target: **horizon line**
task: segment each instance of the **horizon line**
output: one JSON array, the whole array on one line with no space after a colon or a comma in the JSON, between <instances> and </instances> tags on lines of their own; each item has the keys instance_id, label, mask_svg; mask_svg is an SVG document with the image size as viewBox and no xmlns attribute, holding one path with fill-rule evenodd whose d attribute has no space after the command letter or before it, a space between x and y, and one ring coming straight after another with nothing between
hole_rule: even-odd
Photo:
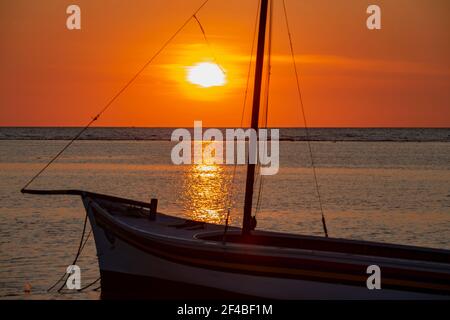
<instances>
[{"instance_id":1,"label":"horizon line","mask_svg":"<svg viewBox=\"0 0 450 320\"><path fill-rule=\"evenodd\" d=\"M366 126L335 126L337 127L329 126L315 126L303 127L281 126L272 126L268 127L262 127L258 129L262 129L329 129L450 129L450 126L446 127L438 126ZM114 128L133 129L170 129L183 128L194 129L194 127L184 126L117 126L92 126L88 129L98 128L96 129L110 129ZM26 126L20 125L0 125L0 128L83 128L86 126L48 126L30 125ZM248 126L204 126L201 128L216 128L220 129L235 128L251 128Z\"/></svg>"}]
</instances>

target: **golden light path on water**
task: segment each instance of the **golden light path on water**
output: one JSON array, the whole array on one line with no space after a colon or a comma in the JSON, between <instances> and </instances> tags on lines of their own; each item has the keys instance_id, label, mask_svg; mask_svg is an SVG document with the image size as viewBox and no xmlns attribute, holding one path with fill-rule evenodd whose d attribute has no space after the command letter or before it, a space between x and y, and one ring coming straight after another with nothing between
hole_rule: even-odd
<instances>
[{"instance_id":1,"label":"golden light path on water","mask_svg":"<svg viewBox=\"0 0 450 320\"><path fill-rule=\"evenodd\" d=\"M189 217L194 220L220 224L224 223L226 219L228 195L231 191L231 175L228 174L224 165L212 163L211 156L204 153L202 162L198 164L193 164L185 171L183 179L183 190L181 195L184 209ZM204 143L203 148L208 144Z\"/></svg>"}]
</instances>

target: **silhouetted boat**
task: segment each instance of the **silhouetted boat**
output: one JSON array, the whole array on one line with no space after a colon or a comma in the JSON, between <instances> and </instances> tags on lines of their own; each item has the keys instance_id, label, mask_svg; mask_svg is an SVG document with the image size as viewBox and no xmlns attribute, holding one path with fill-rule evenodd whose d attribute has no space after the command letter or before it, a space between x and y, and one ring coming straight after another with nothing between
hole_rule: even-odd
<instances>
[{"instance_id":1,"label":"silhouetted boat","mask_svg":"<svg viewBox=\"0 0 450 320\"><path fill-rule=\"evenodd\" d=\"M450 286L450 251L408 246L260 231L252 231L247 235L242 235L242 228L230 227L224 240L224 226L220 225L188 220L159 213L152 213L152 204L99 194L75 190L48 191L28 190L31 194L47 194L78 195L82 197L94 233L101 276L102 294L107 297L116 295L130 297L179 298L222 298L251 297L285 299L408 299L449 298ZM381 268L381 290L369 290L366 285L367 267L375 264Z\"/></svg>"},{"instance_id":2,"label":"silhouetted boat","mask_svg":"<svg viewBox=\"0 0 450 320\"><path fill-rule=\"evenodd\" d=\"M37 190L23 189L23 193L54 195L81 195L94 234L101 276L102 294L106 297L120 296L166 298L238 298L316 299L450 299L450 251L446 250L323 237L298 235L254 230L256 220L251 216L255 165L248 164L242 228L188 220L157 212L157 202L148 203L78 190ZM269 0L261 0L252 119L252 128L258 128L262 75L264 60L266 30ZM367 288L368 266L377 265L381 271L381 290Z\"/></svg>"}]
</instances>

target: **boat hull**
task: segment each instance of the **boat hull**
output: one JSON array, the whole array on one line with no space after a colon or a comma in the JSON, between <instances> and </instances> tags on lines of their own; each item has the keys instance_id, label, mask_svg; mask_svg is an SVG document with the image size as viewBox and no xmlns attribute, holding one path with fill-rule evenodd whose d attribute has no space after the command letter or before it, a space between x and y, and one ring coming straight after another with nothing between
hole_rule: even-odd
<instances>
[{"instance_id":1,"label":"boat hull","mask_svg":"<svg viewBox=\"0 0 450 320\"><path fill-rule=\"evenodd\" d=\"M303 299L414 299L449 299L447 295L439 295L422 292L386 289L376 290L369 290L364 282L359 281L359 285L350 285L336 281L316 281L287 276L278 276L264 272L257 274L243 270L229 270L220 267L206 268L188 262L189 254L179 254L179 257L169 258L165 255L171 248L161 248L161 243L156 242L140 245L127 235L122 233L120 227L114 225L113 218L107 217L105 212L101 213L97 211L90 201L85 201L85 205L88 212L96 243L100 271L102 278L102 298L109 298L200 299L247 298L278 299L298 300ZM186 256L184 260L178 260L182 256Z\"/></svg>"}]
</instances>

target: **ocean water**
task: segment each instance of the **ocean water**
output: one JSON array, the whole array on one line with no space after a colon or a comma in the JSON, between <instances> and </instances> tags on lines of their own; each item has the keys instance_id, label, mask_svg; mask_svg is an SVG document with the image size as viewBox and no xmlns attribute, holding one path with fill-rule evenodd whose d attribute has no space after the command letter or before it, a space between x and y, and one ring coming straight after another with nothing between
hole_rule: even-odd
<instances>
[{"instance_id":1,"label":"ocean water","mask_svg":"<svg viewBox=\"0 0 450 320\"><path fill-rule=\"evenodd\" d=\"M316 162L319 186L330 236L450 249L450 129L312 129L311 133L313 154ZM235 180L232 185L233 166L204 164L176 166L171 163L170 153L174 143L169 142L171 129L111 128L96 128L87 131L83 139L74 143L60 159L32 184L33 188L59 189L76 188L147 201L151 198L159 198L159 211L194 219L221 223L224 219L227 195L232 192L231 224L240 225L245 177L245 167L237 166ZM77 128L0 128L0 277L0 299L98 299L101 293L93 287L81 293L60 293L46 291L64 272L73 259L78 247L85 213L80 198L65 196L44 196L22 195L19 189L67 142L62 140L72 137ZM297 129L283 129L280 147L280 172L276 175L263 178L260 206L257 215L259 229L318 235L323 235L319 209L304 131ZM99 277L93 239L89 239L78 264L82 271L82 286L90 283ZM25 286L31 286L31 292L24 292Z\"/></svg>"},{"instance_id":2,"label":"ocean water","mask_svg":"<svg viewBox=\"0 0 450 320\"><path fill-rule=\"evenodd\" d=\"M450 129L446 128L310 128L308 131L308 140L319 141L385 141L408 142L450 142ZM173 129L169 128L139 128L131 127L127 128L119 127L112 127L108 128L98 127L93 127L86 131L79 139L84 140L160 140L169 141L172 133ZM80 130L80 128L74 127L0 127L0 140L63 140L72 139ZM307 140L307 131L303 128L282 128L280 131L280 141L303 141Z\"/></svg>"}]
</instances>

